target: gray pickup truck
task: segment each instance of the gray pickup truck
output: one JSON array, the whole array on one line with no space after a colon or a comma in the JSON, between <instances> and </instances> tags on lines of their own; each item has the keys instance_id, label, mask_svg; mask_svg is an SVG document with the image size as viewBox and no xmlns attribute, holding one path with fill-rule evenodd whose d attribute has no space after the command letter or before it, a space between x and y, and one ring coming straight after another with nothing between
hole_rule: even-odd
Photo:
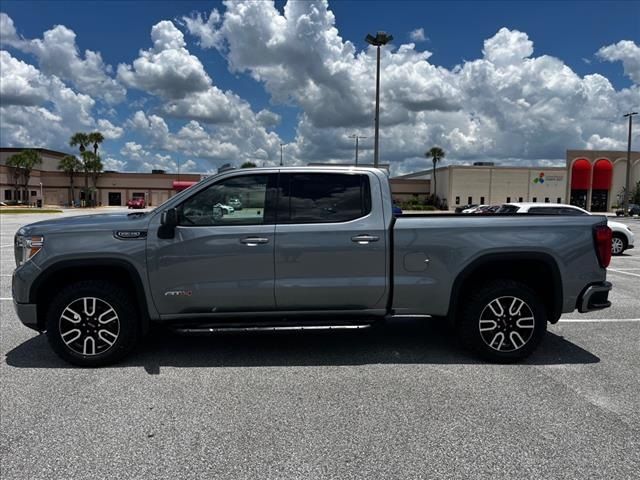
<instances>
[{"instance_id":1,"label":"gray pickup truck","mask_svg":"<svg viewBox=\"0 0 640 480\"><path fill-rule=\"evenodd\" d=\"M230 171L205 179L148 212L79 216L40 222L22 227L15 236L16 267L12 283L14 306L23 324L46 333L54 352L72 364L95 367L115 362L127 354L153 323L188 331L214 331L235 329L352 328L405 316L432 317L451 322L465 345L491 361L507 362L522 359L532 352L545 335L547 322L556 323L563 312L585 312L608 307L611 284L605 280L611 253L611 232L602 216L487 215L469 216L438 215L394 216L387 174L374 168L303 168L249 169ZM242 202L240 211L229 204L231 198Z\"/></svg>"}]
</instances>

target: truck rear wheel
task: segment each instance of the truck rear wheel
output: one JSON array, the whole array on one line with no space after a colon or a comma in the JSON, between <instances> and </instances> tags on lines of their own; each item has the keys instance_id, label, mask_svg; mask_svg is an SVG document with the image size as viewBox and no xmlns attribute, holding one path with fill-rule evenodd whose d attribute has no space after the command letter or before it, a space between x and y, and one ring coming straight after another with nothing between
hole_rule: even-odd
<instances>
[{"instance_id":1,"label":"truck rear wheel","mask_svg":"<svg viewBox=\"0 0 640 480\"><path fill-rule=\"evenodd\" d=\"M457 323L458 335L465 346L486 359L497 362L506 363L517 361L529 356L539 344L546 332L547 318L545 309L538 295L526 285L512 280L496 280L479 289L468 298L461 317Z\"/></svg>"},{"instance_id":2,"label":"truck rear wheel","mask_svg":"<svg viewBox=\"0 0 640 480\"><path fill-rule=\"evenodd\" d=\"M86 280L69 285L60 291L53 299L47 312L46 321L47 337L52 348L61 358L72 364L85 367L96 367L108 365L117 362L133 349L137 341L139 333L139 323L138 314L132 301L125 291L111 282L99 280Z\"/></svg>"}]
</instances>

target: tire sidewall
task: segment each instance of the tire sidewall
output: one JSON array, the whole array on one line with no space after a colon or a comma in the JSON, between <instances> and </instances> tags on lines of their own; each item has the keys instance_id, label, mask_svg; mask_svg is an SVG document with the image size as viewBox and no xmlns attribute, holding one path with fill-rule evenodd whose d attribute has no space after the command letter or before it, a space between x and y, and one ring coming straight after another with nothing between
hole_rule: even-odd
<instances>
[{"instance_id":1,"label":"tire sidewall","mask_svg":"<svg viewBox=\"0 0 640 480\"><path fill-rule=\"evenodd\" d=\"M46 331L49 342L54 351L64 360L74 365L86 367L95 367L109 365L124 357L133 347L137 340L139 332L139 325L137 312L130 298L125 291L109 282L97 281L82 281L66 287L58 293L52 301L47 311L46 320ZM72 302L83 297L96 297L108 303L118 315L120 332L117 339L113 346L103 353L89 356L77 353L67 347L61 337L60 330L60 317L64 309Z\"/></svg>"},{"instance_id":2,"label":"tire sidewall","mask_svg":"<svg viewBox=\"0 0 640 480\"><path fill-rule=\"evenodd\" d=\"M547 324L547 314L544 306L535 292L525 285L514 281L499 281L491 283L472 295L465 308L462 319L458 322L459 330L459 335L465 345L486 359L497 362L506 363L517 361L527 357L533 352L545 336ZM481 336L479 320L483 310L492 300L506 296L513 296L521 299L530 307L534 316L534 330L532 336L524 346L511 352L501 352L489 347Z\"/></svg>"}]
</instances>

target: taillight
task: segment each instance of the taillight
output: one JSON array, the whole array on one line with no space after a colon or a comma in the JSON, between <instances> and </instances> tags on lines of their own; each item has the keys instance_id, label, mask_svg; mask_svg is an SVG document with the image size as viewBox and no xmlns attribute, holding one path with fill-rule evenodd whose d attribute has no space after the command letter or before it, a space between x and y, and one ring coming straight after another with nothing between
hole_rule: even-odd
<instances>
[{"instance_id":1,"label":"taillight","mask_svg":"<svg viewBox=\"0 0 640 480\"><path fill-rule=\"evenodd\" d=\"M612 231L607 225L601 225L594 227L594 237L597 254L600 266L603 268L607 268L609 266L611 258L612 240Z\"/></svg>"}]
</instances>

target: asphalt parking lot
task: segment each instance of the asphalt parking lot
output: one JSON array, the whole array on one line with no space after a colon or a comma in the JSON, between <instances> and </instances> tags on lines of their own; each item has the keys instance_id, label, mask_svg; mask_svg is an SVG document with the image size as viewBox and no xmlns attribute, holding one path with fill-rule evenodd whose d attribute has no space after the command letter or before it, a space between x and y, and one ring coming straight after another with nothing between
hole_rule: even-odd
<instances>
[{"instance_id":1,"label":"asphalt parking lot","mask_svg":"<svg viewBox=\"0 0 640 480\"><path fill-rule=\"evenodd\" d=\"M11 305L10 276L14 267L12 237L19 225L44 218L38 215L1 215L0 323L1 479L141 478L290 479L555 478L637 478L640 462L640 247L612 260L609 277L614 286L611 309L584 315L570 314L551 327L542 347L523 365L494 365L480 362L460 350L451 334L436 322L408 320L364 331L221 335L212 337L186 337L164 332L153 333L126 362L110 368L87 370L70 367L52 353L44 337L20 325ZM627 220L639 238L640 220Z\"/></svg>"}]
</instances>

